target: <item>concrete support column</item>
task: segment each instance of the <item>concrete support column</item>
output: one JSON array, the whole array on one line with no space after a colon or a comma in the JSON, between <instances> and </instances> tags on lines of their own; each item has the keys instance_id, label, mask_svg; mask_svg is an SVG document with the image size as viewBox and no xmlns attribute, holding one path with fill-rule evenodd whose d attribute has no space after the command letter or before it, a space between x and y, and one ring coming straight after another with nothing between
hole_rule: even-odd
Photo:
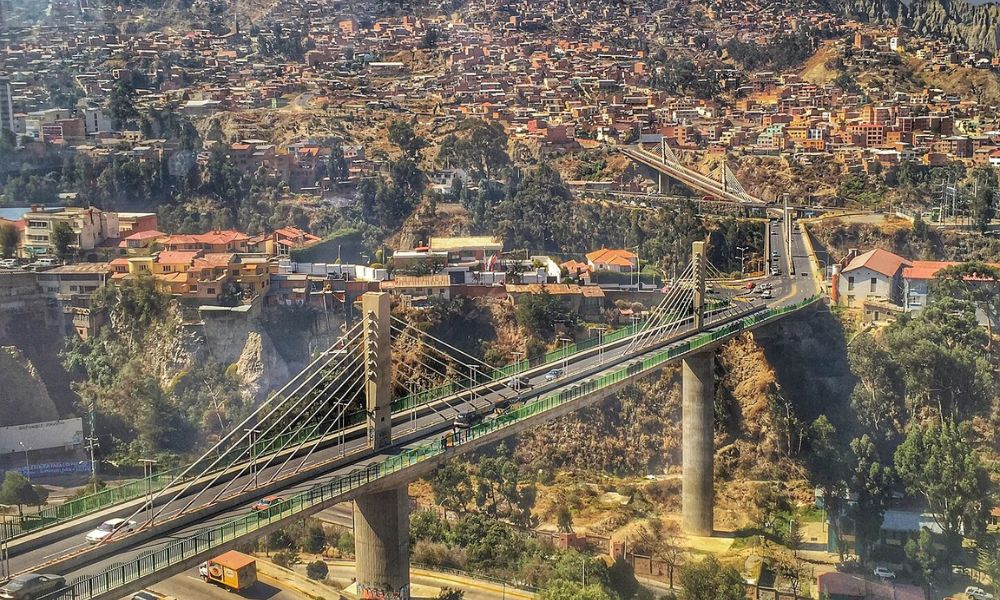
<instances>
[{"instance_id":1,"label":"concrete support column","mask_svg":"<svg viewBox=\"0 0 1000 600\"><path fill-rule=\"evenodd\" d=\"M693 302L693 316L695 328L699 331L703 329L704 325L705 283L705 253L704 249L705 243L702 241L693 242L692 253L694 289Z\"/></svg>"},{"instance_id":2,"label":"concrete support column","mask_svg":"<svg viewBox=\"0 0 1000 600\"><path fill-rule=\"evenodd\" d=\"M657 175L658 191L659 194L663 194L667 193L666 187L667 183L666 176L661 172L657 171Z\"/></svg>"},{"instance_id":3,"label":"concrete support column","mask_svg":"<svg viewBox=\"0 0 1000 600\"><path fill-rule=\"evenodd\" d=\"M369 446L377 451L391 445L391 404L392 400L391 361L390 347L391 343L391 329L390 298L387 292L368 292L362 296L362 310L364 322L364 332L366 404Z\"/></svg>"},{"instance_id":4,"label":"concrete support column","mask_svg":"<svg viewBox=\"0 0 1000 600\"><path fill-rule=\"evenodd\" d=\"M711 536L713 532L714 496L714 350L707 350L682 359L682 526L684 533L699 536Z\"/></svg>"},{"instance_id":5,"label":"concrete support column","mask_svg":"<svg viewBox=\"0 0 1000 600\"><path fill-rule=\"evenodd\" d=\"M766 219L763 225L764 227L764 240L763 251L764 255L763 262L763 269L766 276L769 272L769 267L771 260L771 254L770 231L771 229L769 220ZM765 218L767 214L765 210Z\"/></svg>"},{"instance_id":6,"label":"concrete support column","mask_svg":"<svg viewBox=\"0 0 1000 600\"><path fill-rule=\"evenodd\" d=\"M359 596L364 597L364 590L397 593L402 600L409 599L409 503L406 485L396 489L365 495L354 501L354 526L356 561L356 574Z\"/></svg>"}]
</instances>

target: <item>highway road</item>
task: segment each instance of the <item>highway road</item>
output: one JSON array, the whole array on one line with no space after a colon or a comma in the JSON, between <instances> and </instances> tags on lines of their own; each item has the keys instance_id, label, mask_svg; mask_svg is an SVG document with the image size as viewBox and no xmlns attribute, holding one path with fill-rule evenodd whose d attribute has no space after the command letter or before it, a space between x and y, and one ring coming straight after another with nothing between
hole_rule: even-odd
<instances>
[{"instance_id":1,"label":"highway road","mask_svg":"<svg viewBox=\"0 0 1000 600\"><path fill-rule=\"evenodd\" d=\"M219 586L204 582L199 576L196 569L191 569L186 572L172 577L147 588L176 600L233 600L234 594ZM280 582L263 577L259 577L258 582L248 589L240 593L238 597L250 600L312 600L307 596L281 587ZM121 600L128 600L132 596L127 596Z\"/></svg>"},{"instance_id":2,"label":"highway road","mask_svg":"<svg viewBox=\"0 0 1000 600\"><path fill-rule=\"evenodd\" d=\"M112 564L128 561L148 551L156 550L208 527L223 523L250 512L249 506L255 497L252 493L244 495L245 503L234 508L208 507L211 497L222 489L218 483L194 505L212 514L196 523L179 526L168 535L155 539L128 544L128 536L120 541L127 546L109 557L106 552L89 552L82 534L62 537L54 536L45 547L21 553L12 548L10 563L12 572L25 571L55 572L67 577L68 582L80 575L99 573ZM455 416L472 408L485 411L493 404L513 397L519 403L533 402L554 390L593 375L597 372L608 372L635 358L625 359L618 350L606 346L604 353L586 352L566 359L566 373L554 381L545 381L544 369L529 376L531 389L516 392L501 386L472 400L456 400L450 405L393 425L393 438L398 439L417 430L421 433L418 439L401 447L406 448L417 447L450 431ZM307 467L331 464L325 474L285 487L280 494L288 497L377 462L398 451L374 453L367 450L367 438L359 437L315 452L308 461ZM773 279L775 299L767 303L772 306L786 305L800 300L816 292L813 277L791 276L788 269L783 269L784 276ZM189 499L182 499L168 504L166 513L157 520L159 524L175 515ZM797 234L793 239L793 258L797 263L806 251ZM264 482L278 472L280 464L261 469L257 480ZM754 294L744 310L750 312L764 307L764 303ZM234 481L233 490L252 484L253 478L248 474ZM68 568L60 567L67 557L77 555L81 564ZM334 465L346 453L351 464L340 466ZM682 335L690 335L690 325L681 328ZM141 525L145 521L141 515L137 520ZM780 249L782 244L771 244Z\"/></svg>"}]
</instances>

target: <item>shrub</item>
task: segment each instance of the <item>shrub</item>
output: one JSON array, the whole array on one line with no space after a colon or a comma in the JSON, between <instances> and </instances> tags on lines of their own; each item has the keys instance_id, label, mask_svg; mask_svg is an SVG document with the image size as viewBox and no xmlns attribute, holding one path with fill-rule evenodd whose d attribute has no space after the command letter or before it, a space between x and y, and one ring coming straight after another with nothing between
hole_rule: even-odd
<instances>
[{"instance_id":1,"label":"shrub","mask_svg":"<svg viewBox=\"0 0 1000 600\"><path fill-rule=\"evenodd\" d=\"M306 569L306 573L308 578L319 581L323 581L327 578L329 571L327 564L322 560L317 560L307 564Z\"/></svg>"},{"instance_id":2,"label":"shrub","mask_svg":"<svg viewBox=\"0 0 1000 600\"><path fill-rule=\"evenodd\" d=\"M296 552L284 550L274 554L272 558L272 562L277 565L284 568L290 568L299 562L299 558Z\"/></svg>"}]
</instances>

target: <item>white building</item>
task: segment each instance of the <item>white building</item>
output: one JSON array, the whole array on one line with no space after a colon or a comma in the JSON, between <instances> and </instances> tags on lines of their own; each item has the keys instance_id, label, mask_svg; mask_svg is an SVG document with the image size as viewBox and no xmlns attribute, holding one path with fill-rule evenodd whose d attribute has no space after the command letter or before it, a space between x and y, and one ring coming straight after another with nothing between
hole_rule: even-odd
<instances>
[{"instance_id":1,"label":"white building","mask_svg":"<svg viewBox=\"0 0 1000 600\"><path fill-rule=\"evenodd\" d=\"M118 214L111 212L105 212L95 208L84 208L70 207L55 211L46 211L39 207L33 207L31 212L24 214L25 227L22 243L22 255L28 258L43 255L52 255L56 253L52 235L58 222L67 223L74 233L75 240L70 244L70 248L76 251L88 251L96 248L108 238L119 239Z\"/></svg>"},{"instance_id":2,"label":"white building","mask_svg":"<svg viewBox=\"0 0 1000 600\"><path fill-rule=\"evenodd\" d=\"M903 297L902 269L913 264L904 258L882 249L875 249L852 258L834 277L835 302L840 305L850 307L862 307L865 302L884 302L900 305Z\"/></svg>"}]
</instances>

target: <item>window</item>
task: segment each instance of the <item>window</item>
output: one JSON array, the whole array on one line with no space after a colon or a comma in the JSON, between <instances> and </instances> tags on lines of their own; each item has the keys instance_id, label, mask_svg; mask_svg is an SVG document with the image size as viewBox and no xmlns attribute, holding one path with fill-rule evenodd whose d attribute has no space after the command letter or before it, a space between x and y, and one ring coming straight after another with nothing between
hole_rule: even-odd
<instances>
[{"instance_id":1,"label":"window","mask_svg":"<svg viewBox=\"0 0 1000 600\"><path fill-rule=\"evenodd\" d=\"M172 272L172 266L170 265L163 265L163 271L164 273L168 273Z\"/></svg>"},{"instance_id":2,"label":"window","mask_svg":"<svg viewBox=\"0 0 1000 600\"><path fill-rule=\"evenodd\" d=\"M849 276L848 279L848 290L850 291L854 289L854 285L855 281L853 276Z\"/></svg>"},{"instance_id":3,"label":"window","mask_svg":"<svg viewBox=\"0 0 1000 600\"><path fill-rule=\"evenodd\" d=\"M49 229L49 222L47 221L29 220L27 226L30 228L36 228Z\"/></svg>"},{"instance_id":4,"label":"window","mask_svg":"<svg viewBox=\"0 0 1000 600\"><path fill-rule=\"evenodd\" d=\"M873 277L870 280L870 291L871 293L875 293L877 288L877 278Z\"/></svg>"}]
</instances>

